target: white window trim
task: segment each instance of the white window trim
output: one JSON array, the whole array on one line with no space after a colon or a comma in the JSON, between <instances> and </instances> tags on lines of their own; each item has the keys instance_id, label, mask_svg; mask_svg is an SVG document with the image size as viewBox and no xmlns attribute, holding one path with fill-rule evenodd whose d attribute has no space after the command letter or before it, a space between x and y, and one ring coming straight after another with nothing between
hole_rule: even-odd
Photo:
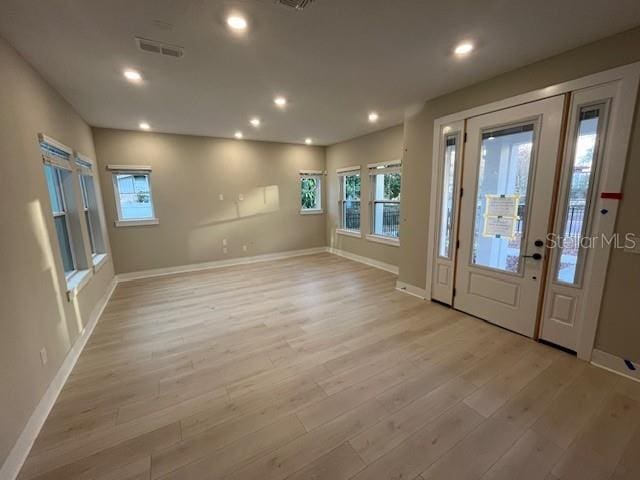
<instances>
[{"instance_id":1,"label":"white window trim","mask_svg":"<svg viewBox=\"0 0 640 480\"><path fill-rule=\"evenodd\" d=\"M73 273L67 280L67 296L69 301L72 301L79 293L89 282L94 273L92 269L86 269L84 270L78 270Z\"/></svg>"},{"instance_id":2,"label":"white window trim","mask_svg":"<svg viewBox=\"0 0 640 480\"><path fill-rule=\"evenodd\" d=\"M118 220L114 222L116 227L127 227L140 226L159 225L159 218L152 218L150 219L142 219L122 220Z\"/></svg>"},{"instance_id":3,"label":"white window trim","mask_svg":"<svg viewBox=\"0 0 640 480\"><path fill-rule=\"evenodd\" d=\"M66 282L66 295L69 302L73 301L84 287L89 284L94 274L107 263L108 253L93 254L89 260L90 267L78 271L78 261L69 223L69 215L64 190L64 185L60 185L63 212L52 212L53 216L64 216L67 227L72 257L74 265L74 270L64 274ZM80 189L80 194L84 195L80 175L91 175L96 182L93 170L96 164L92 159L75 151L69 147L44 134L38 133L39 144L46 143L68 154L69 158L65 163L52 156L43 154L43 162L49 164L54 167L66 170L73 176L72 181L73 194L77 194L76 188ZM102 236L107 237L101 221L99 226ZM96 198L100 210L102 206L102 199ZM77 164L76 158L87 165ZM84 208L84 196L81 200ZM98 212L103 217L103 211ZM86 225L88 230L90 225Z\"/></svg>"},{"instance_id":4,"label":"white window trim","mask_svg":"<svg viewBox=\"0 0 640 480\"><path fill-rule=\"evenodd\" d=\"M402 163L402 159L396 159L391 161L374 163L368 164L370 183L370 233L366 235L366 239L370 241L395 246L400 246L400 239L395 237L380 235L374 233L375 225L375 207L376 203L387 203L401 205L401 200L390 200L388 201L375 199L375 188L373 185L376 176L380 175L398 173L402 175L401 167Z\"/></svg>"},{"instance_id":5,"label":"white window trim","mask_svg":"<svg viewBox=\"0 0 640 480\"><path fill-rule=\"evenodd\" d=\"M56 167L66 171L70 174L74 174L71 166L62 166L58 163L49 161L49 159L45 159L43 163L51 165L54 170L56 177L55 181L60 190L60 196L58 201L61 203L62 210L55 213L51 207L53 220L58 217L64 217L71 256L74 269L68 272L64 272L65 279L68 285L71 280L71 278L79 272L78 267L78 260L76 256L76 252L72 232L71 225L69 221L69 214L65 192L65 188L59 173L55 171ZM59 242L59 239L56 234L56 241ZM50 138L43 135L41 138ZM56 147L63 144L57 144ZM55 140L49 139L51 141Z\"/></svg>"},{"instance_id":6,"label":"white window trim","mask_svg":"<svg viewBox=\"0 0 640 480\"><path fill-rule=\"evenodd\" d=\"M362 234L361 231L342 229L344 228L337 228L336 231L337 234L357 238L362 238Z\"/></svg>"},{"instance_id":7,"label":"white window trim","mask_svg":"<svg viewBox=\"0 0 640 480\"><path fill-rule=\"evenodd\" d=\"M96 254L92 256L93 269L94 273L97 273L106 263L108 258L108 254L107 253L104 253L100 254Z\"/></svg>"},{"instance_id":8,"label":"white window trim","mask_svg":"<svg viewBox=\"0 0 640 480\"><path fill-rule=\"evenodd\" d=\"M114 195L116 206L116 213L118 218L113 224L118 227L150 226L159 224L159 220L156 214L156 207L154 201L154 196L152 191L151 172L151 166L134 166L108 165L107 169L111 171L112 177L112 182L114 190ZM119 174L138 173L143 172L149 177L149 193L152 209L154 215L152 218L144 219L123 219L120 217L121 213L120 196L116 175Z\"/></svg>"},{"instance_id":9,"label":"white window trim","mask_svg":"<svg viewBox=\"0 0 640 480\"><path fill-rule=\"evenodd\" d=\"M402 160L400 159L395 159L390 161L367 164L367 168L371 170L375 170L394 167L398 167L402 165Z\"/></svg>"},{"instance_id":10,"label":"white window trim","mask_svg":"<svg viewBox=\"0 0 640 480\"><path fill-rule=\"evenodd\" d=\"M400 238L389 237L373 234L369 234L365 236L367 240L372 242L384 244L396 247L400 246Z\"/></svg>"},{"instance_id":11,"label":"white window trim","mask_svg":"<svg viewBox=\"0 0 640 480\"><path fill-rule=\"evenodd\" d=\"M319 215L324 214L324 210L322 209L301 209L299 213L302 215Z\"/></svg>"},{"instance_id":12,"label":"white window trim","mask_svg":"<svg viewBox=\"0 0 640 480\"><path fill-rule=\"evenodd\" d=\"M339 213L340 217L339 221L339 225L336 229L337 234L359 238L362 238L362 183L361 166L353 166L338 168L336 171L340 184L339 183L340 198L338 202L339 204ZM344 197L344 177L349 176L356 176L360 176L361 186L360 196L358 201L360 204L360 228L357 230L351 230L343 228L342 226Z\"/></svg>"},{"instance_id":13,"label":"white window trim","mask_svg":"<svg viewBox=\"0 0 640 480\"><path fill-rule=\"evenodd\" d=\"M120 172L141 172L139 171L147 172L151 172L152 170L151 166L145 165L115 165L111 164L107 166L107 170L111 171L115 173Z\"/></svg>"}]
</instances>

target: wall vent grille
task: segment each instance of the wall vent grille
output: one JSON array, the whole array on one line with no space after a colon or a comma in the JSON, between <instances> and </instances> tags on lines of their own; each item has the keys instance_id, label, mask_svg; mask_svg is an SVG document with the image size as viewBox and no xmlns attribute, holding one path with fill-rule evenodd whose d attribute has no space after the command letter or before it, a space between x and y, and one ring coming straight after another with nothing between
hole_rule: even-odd
<instances>
[{"instance_id":1,"label":"wall vent grille","mask_svg":"<svg viewBox=\"0 0 640 480\"><path fill-rule=\"evenodd\" d=\"M302 10L310 4L314 2L316 0L275 0L276 3L298 10Z\"/></svg>"},{"instance_id":2,"label":"wall vent grille","mask_svg":"<svg viewBox=\"0 0 640 480\"><path fill-rule=\"evenodd\" d=\"M184 48L179 46L172 45L153 40L143 38L139 37L135 37L138 47L142 50L150 53L154 53L175 58L181 58L184 54Z\"/></svg>"}]
</instances>

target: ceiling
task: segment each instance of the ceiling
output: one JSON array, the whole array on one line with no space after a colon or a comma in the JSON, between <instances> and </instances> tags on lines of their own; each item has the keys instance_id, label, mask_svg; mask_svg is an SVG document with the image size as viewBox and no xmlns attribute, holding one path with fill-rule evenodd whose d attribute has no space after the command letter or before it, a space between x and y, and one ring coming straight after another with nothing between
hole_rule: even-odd
<instances>
[{"instance_id":1,"label":"ceiling","mask_svg":"<svg viewBox=\"0 0 640 480\"><path fill-rule=\"evenodd\" d=\"M640 24L638 0L566 0L546 1L514 0L316 0L301 13L267 0L0 0L0 32L76 109L90 125L135 130L141 121L147 121L155 131L227 137L242 129L246 138L299 143L309 136L318 144L330 144L401 123L406 110L434 97ZM183 46L186 54L178 60L138 50L134 35ZM234 10L246 14L250 27L244 36L232 35L224 23L228 13ZM464 59L454 57L452 50L461 40L473 40L477 49ZM139 86L127 82L121 74L126 67L140 70L145 80ZM272 100L277 93L286 96L290 103L284 111L275 107ZM247 123L252 115L259 116L264 124L257 130ZM368 123L367 114L375 109L381 116L377 124Z\"/></svg>"}]
</instances>

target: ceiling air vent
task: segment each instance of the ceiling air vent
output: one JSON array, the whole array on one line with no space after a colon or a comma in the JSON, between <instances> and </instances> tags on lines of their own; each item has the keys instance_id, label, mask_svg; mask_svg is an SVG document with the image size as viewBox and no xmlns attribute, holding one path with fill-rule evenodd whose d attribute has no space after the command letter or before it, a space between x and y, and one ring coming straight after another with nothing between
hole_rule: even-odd
<instances>
[{"instance_id":1,"label":"ceiling air vent","mask_svg":"<svg viewBox=\"0 0 640 480\"><path fill-rule=\"evenodd\" d=\"M135 39L140 49L147 52L159 54L175 58L183 57L184 51L183 47L167 44L158 41L135 37Z\"/></svg>"},{"instance_id":2,"label":"ceiling air vent","mask_svg":"<svg viewBox=\"0 0 640 480\"><path fill-rule=\"evenodd\" d=\"M275 0L276 2L277 3L298 10L302 10L314 1L315 0Z\"/></svg>"}]
</instances>

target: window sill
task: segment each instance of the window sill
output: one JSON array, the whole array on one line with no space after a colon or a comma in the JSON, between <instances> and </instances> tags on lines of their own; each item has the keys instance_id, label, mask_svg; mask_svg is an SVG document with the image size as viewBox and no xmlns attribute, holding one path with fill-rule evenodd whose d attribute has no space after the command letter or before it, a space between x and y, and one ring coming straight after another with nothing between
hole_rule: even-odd
<instances>
[{"instance_id":1,"label":"window sill","mask_svg":"<svg viewBox=\"0 0 640 480\"><path fill-rule=\"evenodd\" d=\"M321 209L310 209L304 210L300 210L300 214L303 215L319 215L324 213L325 212Z\"/></svg>"},{"instance_id":2,"label":"window sill","mask_svg":"<svg viewBox=\"0 0 640 480\"><path fill-rule=\"evenodd\" d=\"M400 242L399 238L385 237L383 236L370 234L366 236L366 239L373 242L384 244L392 246L398 247L400 246Z\"/></svg>"},{"instance_id":3,"label":"window sill","mask_svg":"<svg viewBox=\"0 0 640 480\"><path fill-rule=\"evenodd\" d=\"M106 263L106 261L108 257L106 253L104 254L98 254L94 255L92 259L93 261L93 269L94 273L97 273Z\"/></svg>"},{"instance_id":4,"label":"window sill","mask_svg":"<svg viewBox=\"0 0 640 480\"><path fill-rule=\"evenodd\" d=\"M352 230L340 229L336 229L336 234L353 237L358 238L362 238L362 236L361 232Z\"/></svg>"},{"instance_id":5,"label":"window sill","mask_svg":"<svg viewBox=\"0 0 640 480\"><path fill-rule=\"evenodd\" d=\"M70 277L67 281L67 296L69 301L72 301L89 281L93 274L92 270L87 269L78 271Z\"/></svg>"},{"instance_id":6,"label":"window sill","mask_svg":"<svg viewBox=\"0 0 640 480\"><path fill-rule=\"evenodd\" d=\"M152 225L158 225L160 219L154 218L152 219L130 220L121 220L115 221L115 226L118 227L145 226Z\"/></svg>"}]
</instances>

